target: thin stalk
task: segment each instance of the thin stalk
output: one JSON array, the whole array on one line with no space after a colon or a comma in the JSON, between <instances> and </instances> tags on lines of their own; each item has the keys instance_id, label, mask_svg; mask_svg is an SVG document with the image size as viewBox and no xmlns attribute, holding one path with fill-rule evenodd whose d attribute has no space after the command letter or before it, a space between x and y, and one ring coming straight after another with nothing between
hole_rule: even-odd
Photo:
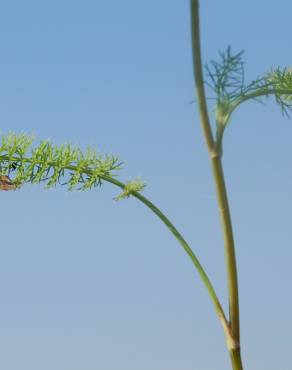
<instances>
[{"instance_id":1,"label":"thin stalk","mask_svg":"<svg viewBox=\"0 0 292 370\"><path fill-rule=\"evenodd\" d=\"M130 194L140 201L156 215L165 225L178 241L191 260L198 272L200 277L208 292L218 317L223 327L226 336L229 336L229 329L228 322L221 304L213 286L208 276L194 252L178 230L163 212L148 199L138 192L134 191ZM31 163L30 158L21 157L23 158L0 155L0 162L4 161ZM99 177L105 181L110 183L122 189L125 189L126 185L110 176L102 175ZM77 167L73 165L68 165L63 168L70 171L76 171ZM89 169L83 169L83 173L90 176L93 172ZM53 167L57 164L53 162L50 162L46 165ZM43 164L40 160L38 164Z\"/></svg>"},{"instance_id":2,"label":"thin stalk","mask_svg":"<svg viewBox=\"0 0 292 370\"><path fill-rule=\"evenodd\" d=\"M211 127L209 118L203 78L202 67L201 49L200 36L199 13L198 9L199 7L199 0L191 0L191 29L192 45L193 65L194 75L196 83L196 93L198 101L200 120L206 143L208 150L212 152L214 145L214 141Z\"/></svg>"},{"instance_id":3,"label":"thin stalk","mask_svg":"<svg viewBox=\"0 0 292 370\"><path fill-rule=\"evenodd\" d=\"M233 337L236 342L236 346L239 346L240 340L239 310L239 302L238 285L236 261L235 249L234 242L232 224L228 201L228 198L225 183L221 159L219 156L213 156L211 160L214 180L215 184L218 206L220 214L225 247L225 254L227 270L227 275L229 298L229 316L231 332Z\"/></svg>"},{"instance_id":4,"label":"thin stalk","mask_svg":"<svg viewBox=\"0 0 292 370\"><path fill-rule=\"evenodd\" d=\"M227 346L230 354L233 370L243 370L240 353L240 337L239 314L239 301L237 275L236 260L231 218L230 213L226 188L221 160L221 153L218 154L216 142L214 143L210 121L208 116L206 99L203 80L202 62L200 40L199 5L199 0L191 0L191 14L192 36L193 65L196 88L201 124L206 142L211 161L216 191L217 199L220 215L224 240L226 263L228 285L229 307L229 322L230 334L232 341L227 341Z\"/></svg>"},{"instance_id":5,"label":"thin stalk","mask_svg":"<svg viewBox=\"0 0 292 370\"><path fill-rule=\"evenodd\" d=\"M191 248L181 234L163 212L149 200L140 193L138 192L132 192L131 195L140 201L150 209L165 225L168 229L174 236L183 248L191 260L198 272L200 277L204 284L213 303L216 312L225 332L225 334L228 329L228 322L225 315L224 311L219 300L212 284L201 264ZM123 189L126 185L119 181L110 177L109 178L104 176L103 179Z\"/></svg>"}]
</instances>

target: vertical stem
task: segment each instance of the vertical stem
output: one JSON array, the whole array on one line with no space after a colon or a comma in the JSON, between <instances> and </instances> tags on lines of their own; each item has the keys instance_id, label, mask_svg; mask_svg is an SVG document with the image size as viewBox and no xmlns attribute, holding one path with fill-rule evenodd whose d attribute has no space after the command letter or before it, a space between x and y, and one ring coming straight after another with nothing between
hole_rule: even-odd
<instances>
[{"instance_id":1,"label":"vertical stem","mask_svg":"<svg viewBox=\"0 0 292 370\"><path fill-rule=\"evenodd\" d=\"M232 367L233 370L243 370L242 362L241 358L240 349L238 349L230 351L230 356Z\"/></svg>"},{"instance_id":2,"label":"vertical stem","mask_svg":"<svg viewBox=\"0 0 292 370\"><path fill-rule=\"evenodd\" d=\"M225 255L227 271L228 292L229 300L229 323L230 331L233 341L227 345L230 355L231 362L233 370L242 370L243 368L240 351L240 342L239 301L238 284L236 260L233 232L230 212L229 208L228 199L225 183L223 169L220 155L211 157L212 167L216 191L218 204L220 215L223 233L225 249Z\"/></svg>"},{"instance_id":3,"label":"vertical stem","mask_svg":"<svg viewBox=\"0 0 292 370\"><path fill-rule=\"evenodd\" d=\"M194 74L196 85L196 93L197 97L201 124L204 135L209 152L213 151L214 141L212 131L208 114L208 110L206 101L204 85L202 69L201 47L200 42L200 35L199 12L199 4L198 0L191 0L191 31L192 43L193 65Z\"/></svg>"},{"instance_id":4,"label":"vertical stem","mask_svg":"<svg viewBox=\"0 0 292 370\"><path fill-rule=\"evenodd\" d=\"M240 339L239 312L238 283L237 274L236 258L232 226L232 225L225 182L221 159L218 155L211 158L214 179L218 204L222 226L225 248L225 254L227 270L227 274L229 298L229 309L230 327L233 338L239 345Z\"/></svg>"},{"instance_id":5,"label":"vertical stem","mask_svg":"<svg viewBox=\"0 0 292 370\"><path fill-rule=\"evenodd\" d=\"M227 345L230 355L233 370L243 370L241 359L240 347L239 306L237 272L235 251L231 218L221 159L221 153L218 152L216 141L214 142L211 126L208 114L203 77L200 37L199 10L199 0L191 0L191 21L193 65L200 118L201 124L206 142L211 161L220 216L224 240L228 286L229 304L229 322L228 326L230 334L227 338Z\"/></svg>"}]
</instances>

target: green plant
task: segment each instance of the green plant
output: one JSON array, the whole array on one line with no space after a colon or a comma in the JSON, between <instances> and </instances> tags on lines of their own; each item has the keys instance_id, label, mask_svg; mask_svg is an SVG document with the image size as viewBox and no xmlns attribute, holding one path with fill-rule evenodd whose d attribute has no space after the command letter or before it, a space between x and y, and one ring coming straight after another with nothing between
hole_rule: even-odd
<instances>
[{"instance_id":1,"label":"green plant","mask_svg":"<svg viewBox=\"0 0 292 370\"><path fill-rule=\"evenodd\" d=\"M154 213L165 225L174 236L188 255L198 272L214 305L215 310L224 332L233 370L243 370L240 351L239 301L235 249L233 237L232 224L222 164L223 146L223 138L225 130L235 109L248 100L262 101L265 97L274 96L283 113L287 115L292 108L292 71L288 68L272 70L260 77L249 83L245 82L244 76L243 51L233 55L230 47L219 53L219 61L212 61L204 67L206 79L204 79L200 42L199 13L199 0L191 0L192 49L196 92L201 124L211 162L224 239L229 300L229 315L225 313L212 284L192 249L180 233L164 213L149 200L140 193L146 185L140 179L124 183L116 179L117 172L122 168L122 164L117 157L106 155L100 155L89 148L84 154L79 148L75 148L67 144L57 146L48 141L43 141L38 145L34 145L33 138L25 134L16 135L12 133L2 137L0 148L0 190L16 190L26 183L44 183L46 187L53 187L59 184L65 186L69 189L88 190L94 187L100 187L103 182L109 182L122 190L115 200L119 200L132 196L140 201ZM210 121L205 93L205 83L211 88L215 95L215 109L214 126Z\"/></svg>"}]
</instances>

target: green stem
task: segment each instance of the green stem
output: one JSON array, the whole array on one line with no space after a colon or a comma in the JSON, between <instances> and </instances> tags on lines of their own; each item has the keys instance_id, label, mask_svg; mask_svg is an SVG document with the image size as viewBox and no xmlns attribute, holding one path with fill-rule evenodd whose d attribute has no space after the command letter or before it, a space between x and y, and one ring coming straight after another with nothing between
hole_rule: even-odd
<instances>
[{"instance_id":1,"label":"green stem","mask_svg":"<svg viewBox=\"0 0 292 370\"><path fill-rule=\"evenodd\" d=\"M225 257L227 269L228 294L229 298L229 320L230 334L233 340L229 342L227 337L227 345L230 355L231 362L233 370L243 370L240 351L240 321L238 283L235 248L233 234L232 224L224 176L221 159L221 156L213 156L211 160L218 204L223 233L225 249Z\"/></svg>"},{"instance_id":2,"label":"green stem","mask_svg":"<svg viewBox=\"0 0 292 370\"><path fill-rule=\"evenodd\" d=\"M233 370L243 370L242 362L241 358L240 349L236 349L229 352L230 354L230 358Z\"/></svg>"},{"instance_id":3,"label":"green stem","mask_svg":"<svg viewBox=\"0 0 292 370\"><path fill-rule=\"evenodd\" d=\"M204 284L213 303L215 310L220 321L222 325L226 335L228 335L228 322L221 304L212 284L205 271L201 265L198 259L189 245L180 233L163 212L157 207L149 200L138 192L134 191L130 194L137 199L150 209L166 226L169 230L174 236L183 248L191 260L198 272L200 277ZM31 163L31 159L26 157L13 157L5 155L0 156L0 162L5 161ZM100 178L105 181L110 183L124 190L127 185L109 176L101 175ZM73 165L68 165L63 168L70 171L76 171L77 167ZM83 173L90 176L93 172L89 169L83 169ZM52 167L56 166L56 163L50 162L45 164ZM38 164L43 164L40 160Z\"/></svg>"},{"instance_id":4,"label":"green stem","mask_svg":"<svg viewBox=\"0 0 292 370\"><path fill-rule=\"evenodd\" d=\"M236 342L240 342L239 310L238 285L236 259L232 225L231 217L229 207L227 194L221 160L220 156L214 156L211 160L215 185L219 210L222 226L225 248L225 254L227 270L227 274L229 297L229 304L230 324L232 335Z\"/></svg>"},{"instance_id":5,"label":"green stem","mask_svg":"<svg viewBox=\"0 0 292 370\"><path fill-rule=\"evenodd\" d=\"M227 346L231 357L233 370L241 370L242 368L240 353L240 337L239 314L239 301L235 249L233 235L232 225L224 176L221 160L221 154L218 150L218 146L216 142L214 143L210 121L208 115L206 99L203 78L202 62L200 40L199 5L199 0L191 0L191 14L192 36L193 65L196 89L201 124L206 142L211 161L221 222L224 240L227 275L228 286L229 306L229 336L227 336Z\"/></svg>"},{"instance_id":6,"label":"green stem","mask_svg":"<svg viewBox=\"0 0 292 370\"><path fill-rule=\"evenodd\" d=\"M196 93L198 101L200 120L207 146L209 151L212 151L214 146L214 141L211 127L208 112L205 93L202 66L202 64L200 38L199 7L199 0L191 0L191 29L192 45L193 63L193 67L194 75L196 83Z\"/></svg>"},{"instance_id":7,"label":"green stem","mask_svg":"<svg viewBox=\"0 0 292 370\"><path fill-rule=\"evenodd\" d=\"M249 100L253 100L257 98L264 97L271 95L291 95L292 93L292 89L279 89L275 88L272 90L263 90L255 91L255 92L240 96L232 102L231 107L229 111L229 115L240 105L245 102Z\"/></svg>"},{"instance_id":8,"label":"green stem","mask_svg":"<svg viewBox=\"0 0 292 370\"><path fill-rule=\"evenodd\" d=\"M132 192L131 195L140 201L150 209L165 225L174 236L183 248L191 260L198 272L200 277L204 284L213 303L215 310L220 321L222 325L226 335L228 335L228 322L225 315L224 311L219 300L212 284L201 264L189 245L180 233L167 217L163 214L161 210L139 192ZM102 178L107 181L123 189L126 185L117 180L110 177L103 176Z\"/></svg>"}]
</instances>

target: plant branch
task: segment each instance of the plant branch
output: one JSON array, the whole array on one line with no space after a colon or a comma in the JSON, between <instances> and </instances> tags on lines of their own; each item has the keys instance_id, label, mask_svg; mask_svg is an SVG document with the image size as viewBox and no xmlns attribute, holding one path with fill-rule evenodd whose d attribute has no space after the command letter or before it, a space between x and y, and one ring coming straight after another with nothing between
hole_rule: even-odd
<instances>
[{"instance_id":1,"label":"plant branch","mask_svg":"<svg viewBox=\"0 0 292 370\"><path fill-rule=\"evenodd\" d=\"M73 149L67 146L56 147L47 142L40 143L40 146L33 150L33 154L29 157L25 155L28 148L32 140L24 135L18 137L15 135L11 135L6 138L2 136L2 151L9 153L0 155L0 168L9 174L11 167L15 172L14 181L9 180L13 186L14 183L14 189L20 187L22 183L28 182L37 183L44 181L50 186L54 186L59 182L61 178L69 178L66 184L68 184L70 189L81 183L80 190L85 190L97 185L100 186L103 180L122 189L122 194L115 199L121 199L131 195L140 201L148 208L159 218L178 241L191 260L198 272L200 277L206 288L213 303L216 312L225 332L226 336L229 336L229 331L228 322L220 302L217 296L213 286L201 264L189 245L180 233L163 212L139 192L144 188L145 184L139 181L134 181L126 183L121 182L114 178L111 171L119 167L116 157L108 157L104 160L97 158L95 154L84 155L77 149Z\"/></svg>"},{"instance_id":2,"label":"plant branch","mask_svg":"<svg viewBox=\"0 0 292 370\"><path fill-rule=\"evenodd\" d=\"M139 192L134 191L130 194L137 199L149 208L165 225L177 240L180 244L191 260L198 272L200 277L204 284L213 303L216 312L226 334L228 323L224 312L213 286L198 259L189 245L180 233L173 224L161 210L156 206L148 199ZM115 179L110 177L104 176L103 179L123 189L126 185L121 182Z\"/></svg>"},{"instance_id":3,"label":"plant branch","mask_svg":"<svg viewBox=\"0 0 292 370\"><path fill-rule=\"evenodd\" d=\"M275 88L273 89L259 89L251 93L245 94L242 95L236 98L230 105L230 107L229 114L233 113L234 110L240 105L245 102L249 100L254 100L258 98L271 96L275 96L288 95L286 96L292 95L292 88L286 88L278 89L280 88Z\"/></svg>"}]
</instances>

